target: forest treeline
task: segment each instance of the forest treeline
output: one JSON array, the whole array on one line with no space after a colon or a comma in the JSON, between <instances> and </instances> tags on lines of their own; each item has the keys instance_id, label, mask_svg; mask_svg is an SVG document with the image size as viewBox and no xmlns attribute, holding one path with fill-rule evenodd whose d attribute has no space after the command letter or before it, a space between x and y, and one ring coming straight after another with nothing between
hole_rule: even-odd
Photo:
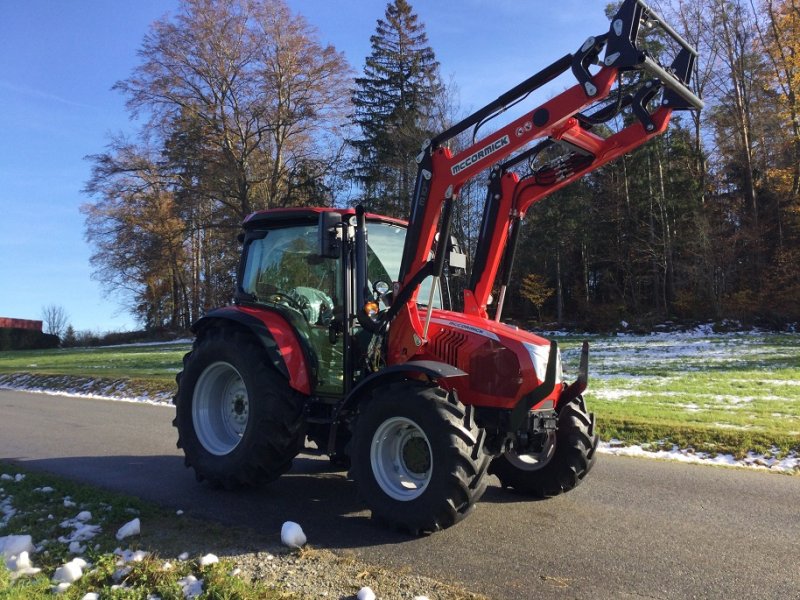
<instances>
[{"instance_id":1,"label":"forest treeline","mask_svg":"<svg viewBox=\"0 0 800 600\"><path fill-rule=\"evenodd\" d=\"M255 210L296 205L364 204L373 211L407 218L420 143L462 118L456 91L444 81L423 24L407 0L390 1L371 38L371 52L357 72L336 49L320 40L318 32L281 0L182 0L176 15L154 22L142 43L138 67L114 86L125 96L129 112L141 124L138 132L113 136L104 151L89 157L93 170L84 190L90 198L83 208L96 278L123 300L146 329L185 329L208 309L230 302L240 247L236 240L243 217ZM702 113L676 113L667 133L533 206L528 211L504 315L519 320L534 318L606 328L625 322L655 322L667 319L731 319L777 325L800 320L800 15L800 0L667 0L653 4L699 52L693 88L707 103ZM456 216L456 228L466 248L474 248L486 183L478 179L463 188Z\"/></svg>"}]
</instances>

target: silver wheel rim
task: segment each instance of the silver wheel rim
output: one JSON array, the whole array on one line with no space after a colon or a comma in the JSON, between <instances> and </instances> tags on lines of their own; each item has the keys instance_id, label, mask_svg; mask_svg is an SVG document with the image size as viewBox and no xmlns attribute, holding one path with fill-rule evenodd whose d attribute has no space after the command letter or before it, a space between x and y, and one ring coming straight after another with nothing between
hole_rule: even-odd
<instances>
[{"instance_id":1,"label":"silver wheel rim","mask_svg":"<svg viewBox=\"0 0 800 600\"><path fill-rule=\"evenodd\" d=\"M373 436L370 453L372 470L377 483L384 492L393 499L401 501L409 501L418 498L426 489L431 479L433 467L432 460L432 453L429 441L423 430L415 422L403 417L393 417L383 422Z\"/></svg>"},{"instance_id":2,"label":"silver wheel rim","mask_svg":"<svg viewBox=\"0 0 800 600\"><path fill-rule=\"evenodd\" d=\"M200 443L209 453L219 456L226 455L237 447L247 426L249 415L249 400L246 387L240 373L228 362L216 362L207 367L199 377L194 389L192 407L192 417L195 432Z\"/></svg>"},{"instance_id":3,"label":"silver wheel rim","mask_svg":"<svg viewBox=\"0 0 800 600\"><path fill-rule=\"evenodd\" d=\"M506 451L505 456L509 463L518 469L525 471L535 471L540 469L550 462L555 452L556 444L556 434L553 430L547 433L547 437L542 447L541 451L534 453L519 454L513 449Z\"/></svg>"}]
</instances>

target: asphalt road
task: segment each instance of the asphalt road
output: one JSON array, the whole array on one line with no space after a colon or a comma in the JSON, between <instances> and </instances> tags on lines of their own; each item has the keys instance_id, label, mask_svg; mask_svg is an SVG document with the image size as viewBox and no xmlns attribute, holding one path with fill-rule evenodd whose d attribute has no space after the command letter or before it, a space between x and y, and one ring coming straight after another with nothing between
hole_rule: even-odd
<instances>
[{"instance_id":1,"label":"asphalt road","mask_svg":"<svg viewBox=\"0 0 800 600\"><path fill-rule=\"evenodd\" d=\"M248 526L268 539L276 538L285 519L300 522L314 546L355 553L376 565L410 568L414 572L450 581L497 598L721 598L800 599L800 478L755 471L691 465L603 455L585 482L567 495L544 501L527 501L498 488L495 480L472 515L460 525L424 538L410 538L375 525L356 496L355 485L320 458L301 456L290 473L262 490L245 492L221 492L196 483L176 447L170 407L0 391L0 458L22 461L27 468L46 471L148 499L202 517Z\"/></svg>"}]
</instances>

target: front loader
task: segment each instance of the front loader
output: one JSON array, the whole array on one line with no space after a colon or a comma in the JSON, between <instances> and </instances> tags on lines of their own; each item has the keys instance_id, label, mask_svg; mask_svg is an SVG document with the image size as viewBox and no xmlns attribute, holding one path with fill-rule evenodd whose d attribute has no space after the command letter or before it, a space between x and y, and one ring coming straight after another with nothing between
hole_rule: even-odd
<instances>
[{"instance_id":1,"label":"front loader","mask_svg":"<svg viewBox=\"0 0 800 600\"><path fill-rule=\"evenodd\" d=\"M568 54L422 146L409 221L368 214L362 209L296 208L267 210L250 215L243 224L243 249L234 304L208 313L192 326L197 338L184 363L175 400L178 443L198 479L229 488L264 483L287 471L307 440L337 463L350 466L350 474L374 517L412 532L428 532L454 525L468 514L485 490L488 473L496 474L503 486L540 498L560 494L577 486L596 461L595 421L581 396L587 385L588 346L584 344L577 381L564 382L557 343L500 322L517 240L526 211L539 200L666 131L673 110L700 110L702 102L689 87L696 51L641 0L625 0L604 34L587 39L575 54ZM450 231L452 211L465 182L487 172L488 188L480 232L461 311L449 302L448 275L467 265ZM577 84L478 140L477 129L564 72L572 72ZM642 32L647 27L658 48L675 47L675 57L665 66L645 48ZM473 142L455 154L449 146L472 128ZM615 133L606 125L622 118L623 124ZM497 283L500 291L494 308L490 296Z\"/></svg>"}]
</instances>

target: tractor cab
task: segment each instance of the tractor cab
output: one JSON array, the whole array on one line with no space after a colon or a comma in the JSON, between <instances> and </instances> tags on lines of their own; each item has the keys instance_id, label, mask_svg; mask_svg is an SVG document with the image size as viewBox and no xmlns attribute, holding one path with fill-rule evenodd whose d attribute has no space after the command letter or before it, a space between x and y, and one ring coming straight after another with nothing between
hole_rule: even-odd
<instances>
[{"instance_id":1,"label":"tractor cab","mask_svg":"<svg viewBox=\"0 0 800 600\"><path fill-rule=\"evenodd\" d=\"M318 395L342 398L363 375L363 358L368 349L370 336L358 323L355 316L367 306L375 313L389 308L392 282L397 281L406 234L406 223L400 220L374 215L366 215L364 226L368 231L363 262L356 244L356 211L313 208L293 208L262 211L250 216L244 223L243 250L239 268L236 303L243 306L262 307L277 311L290 323L302 340L301 344L315 372L311 382L312 392ZM432 277L422 283L419 301L424 308L430 300ZM442 308L442 295L438 288L431 298L433 308ZM363 284L358 285L358 264L366 262ZM324 247L326 236L330 239Z\"/></svg>"}]
</instances>

